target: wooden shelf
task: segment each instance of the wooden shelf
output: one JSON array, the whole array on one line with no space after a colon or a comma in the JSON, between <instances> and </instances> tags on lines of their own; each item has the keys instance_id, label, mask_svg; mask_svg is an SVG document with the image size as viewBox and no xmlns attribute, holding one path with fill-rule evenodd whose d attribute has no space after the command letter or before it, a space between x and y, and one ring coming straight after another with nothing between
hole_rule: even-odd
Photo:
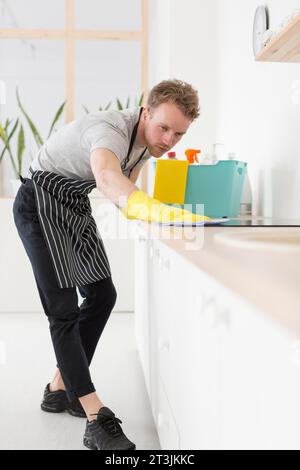
<instances>
[{"instance_id":1,"label":"wooden shelf","mask_svg":"<svg viewBox=\"0 0 300 470\"><path fill-rule=\"evenodd\" d=\"M258 53L256 57L256 61L279 62L300 63L300 13L277 35L271 39L271 41Z\"/></svg>"}]
</instances>

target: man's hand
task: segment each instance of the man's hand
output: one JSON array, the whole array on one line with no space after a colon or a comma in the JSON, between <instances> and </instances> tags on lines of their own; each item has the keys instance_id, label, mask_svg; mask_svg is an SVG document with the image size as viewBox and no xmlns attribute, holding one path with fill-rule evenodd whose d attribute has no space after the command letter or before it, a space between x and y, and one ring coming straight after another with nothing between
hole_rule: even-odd
<instances>
[{"instance_id":1,"label":"man's hand","mask_svg":"<svg viewBox=\"0 0 300 470\"><path fill-rule=\"evenodd\" d=\"M137 219L152 222L195 222L209 220L211 219L209 217L197 215L187 210L182 209L166 205L157 200L152 198L142 191L138 190L129 195L127 206L122 211L125 216L130 219Z\"/></svg>"}]
</instances>

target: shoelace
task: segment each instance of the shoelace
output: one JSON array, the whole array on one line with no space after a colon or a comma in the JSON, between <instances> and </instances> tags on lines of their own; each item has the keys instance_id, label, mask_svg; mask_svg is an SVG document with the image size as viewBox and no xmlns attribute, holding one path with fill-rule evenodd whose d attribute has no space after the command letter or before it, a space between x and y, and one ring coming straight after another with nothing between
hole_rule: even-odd
<instances>
[{"instance_id":1,"label":"shoelace","mask_svg":"<svg viewBox=\"0 0 300 470\"><path fill-rule=\"evenodd\" d=\"M91 414L91 416L100 416L101 418L100 422L104 429L110 433L112 435L117 436L122 434L122 430L119 424L123 422L118 418L114 416L115 417L106 416L100 413L94 413L96 414Z\"/></svg>"}]
</instances>

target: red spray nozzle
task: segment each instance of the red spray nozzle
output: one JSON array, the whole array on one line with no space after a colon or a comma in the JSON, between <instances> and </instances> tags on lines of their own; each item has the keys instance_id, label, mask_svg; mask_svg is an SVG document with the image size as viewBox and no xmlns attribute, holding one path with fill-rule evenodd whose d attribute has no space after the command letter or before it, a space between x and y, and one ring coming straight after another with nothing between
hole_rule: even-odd
<instances>
[{"instance_id":1,"label":"red spray nozzle","mask_svg":"<svg viewBox=\"0 0 300 470\"><path fill-rule=\"evenodd\" d=\"M187 149L185 152L186 157L190 164L192 164L196 162L199 163L197 156L197 154L201 153L201 150L199 149Z\"/></svg>"}]
</instances>

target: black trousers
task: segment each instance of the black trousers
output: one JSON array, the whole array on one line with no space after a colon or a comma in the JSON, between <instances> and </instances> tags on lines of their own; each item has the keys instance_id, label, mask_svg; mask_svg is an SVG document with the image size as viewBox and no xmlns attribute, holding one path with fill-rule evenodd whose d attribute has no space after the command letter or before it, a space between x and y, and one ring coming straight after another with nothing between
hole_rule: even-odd
<instances>
[{"instance_id":1,"label":"black trousers","mask_svg":"<svg viewBox=\"0 0 300 470\"><path fill-rule=\"evenodd\" d=\"M117 295L111 277L77 288L84 299L82 304L78 307L78 298L76 288L59 288L52 263L39 221L35 200L33 185L31 179L23 178L13 206L14 219L20 237L31 263L43 309L48 318L50 331L58 368L59 368L66 387L67 396L70 401L95 391L89 371L89 366L93 357L98 341L115 304Z\"/></svg>"}]
</instances>

